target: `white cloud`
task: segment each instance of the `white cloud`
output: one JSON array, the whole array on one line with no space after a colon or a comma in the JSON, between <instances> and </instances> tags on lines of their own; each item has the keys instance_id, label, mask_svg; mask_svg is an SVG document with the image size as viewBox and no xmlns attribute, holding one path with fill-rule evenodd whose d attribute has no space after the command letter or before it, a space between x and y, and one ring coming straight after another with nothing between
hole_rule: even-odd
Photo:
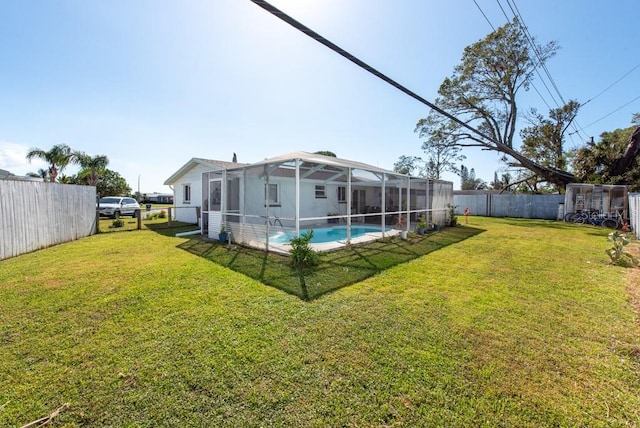
<instances>
[{"instance_id":1,"label":"white cloud","mask_svg":"<svg viewBox=\"0 0 640 428\"><path fill-rule=\"evenodd\" d=\"M17 175L25 175L29 172L34 172L46 166L46 164L40 160L35 159L30 163L26 158L26 154L30 147L22 144L3 141L0 141L0 169L3 169Z\"/></svg>"}]
</instances>

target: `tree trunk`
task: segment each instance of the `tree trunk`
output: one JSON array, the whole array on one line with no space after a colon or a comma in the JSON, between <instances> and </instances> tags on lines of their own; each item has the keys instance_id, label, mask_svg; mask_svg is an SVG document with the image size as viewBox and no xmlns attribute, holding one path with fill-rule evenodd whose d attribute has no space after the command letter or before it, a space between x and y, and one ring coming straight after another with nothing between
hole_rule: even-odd
<instances>
[{"instance_id":1,"label":"tree trunk","mask_svg":"<svg viewBox=\"0 0 640 428\"><path fill-rule=\"evenodd\" d=\"M560 188L565 188L567 184L575 182L576 178L573 174L563 170L543 166L538 164L507 145L494 142L496 150L506 154L517 160L523 168L526 168L544 179L544 180L554 184Z\"/></svg>"},{"instance_id":2,"label":"tree trunk","mask_svg":"<svg viewBox=\"0 0 640 428\"><path fill-rule=\"evenodd\" d=\"M611 177L620 176L629 169L638 154L640 150L640 127L637 127L632 134L628 145L623 155L615 164L611 172Z\"/></svg>"}]
</instances>

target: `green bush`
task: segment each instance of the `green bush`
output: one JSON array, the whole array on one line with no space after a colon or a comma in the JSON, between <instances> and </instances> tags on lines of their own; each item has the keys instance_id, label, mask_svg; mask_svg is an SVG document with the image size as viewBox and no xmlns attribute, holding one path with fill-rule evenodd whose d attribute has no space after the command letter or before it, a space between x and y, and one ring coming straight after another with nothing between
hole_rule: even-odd
<instances>
[{"instance_id":1,"label":"green bush","mask_svg":"<svg viewBox=\"0 0 640 428\"><path fill-rule=\"evenodd\" d=\"M447 225L452 227L457 225L457 217L455 214L455 206L451 204L447 204Z\"/></svg>"},{"instance_id":2,"label":"green bush","mask_svg":"<svg viewBox=\"0 0 640 428\"><path fill-rule=\"evenodd\" d=\"M118 219L113 220L112 225L109 227L113 228L116 228L123 227L125 223L124 222L123 220L118 218Z\"/></svg>"},{"instance_id":3,"label":"green bush","mask_svg":"<svg viewBox=\"0 0 640 428\"><path fill-rule=\"evenodd\" d=\"M312 249L310 245L310 242L313 237L313 230L308 231L303 233L298 238L293 238L290 242L291 248L289 252L292 257L291 262L292 266L299 268L311 267L317 265L319 261L318 253Z\"/></svg>"}]
</instances>

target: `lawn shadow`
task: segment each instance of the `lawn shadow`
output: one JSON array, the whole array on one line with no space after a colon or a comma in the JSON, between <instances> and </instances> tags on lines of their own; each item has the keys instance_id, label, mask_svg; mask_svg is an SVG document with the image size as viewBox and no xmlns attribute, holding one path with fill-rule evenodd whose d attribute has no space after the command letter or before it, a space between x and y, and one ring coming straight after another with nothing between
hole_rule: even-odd
<instances>
[{"instance_id":1,"label":"lawn shadow","mask_svg":"<svg viewBox=\"0 0 640 428\"><path fill-rule=\"evenodd\" d=\"M164 236L174 236L178 233L181 233L190 231L199 230L199 226L197 224L178 222L175 221L169 222L165 219L161 219L158 221L152 222L144 221L142 222L143 229L147 229L151 231L155 232Z\"/></svg>"},{"instance_id":2,"label":"lawn shadow","mask_svg":"<svg viewBox=\"0 0 640 428\"><path fill-rule=\"evenodd\" d=\"M315 267L302 270L291 268L289 256L235 245L222 245L217 241L200 236L195 236L177 247L193 254L252 278L263 283L308 301L366 279L394 266L407 262L482 233L485 230L475 227L457 226L424 235L410 234L406 240L394 237L346 247L319 255L319 264Z\"/></svg>"}]
</instances>

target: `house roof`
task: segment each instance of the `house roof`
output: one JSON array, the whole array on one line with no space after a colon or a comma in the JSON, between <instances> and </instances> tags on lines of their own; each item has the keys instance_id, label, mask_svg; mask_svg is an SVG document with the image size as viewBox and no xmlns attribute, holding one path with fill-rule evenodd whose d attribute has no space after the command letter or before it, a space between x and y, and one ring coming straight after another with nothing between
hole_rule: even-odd
<instances>
[{"instance_id":1,"label":"house roof","mask_svg":"<svg viewBox=\"0 0 640 428\"><path fill-rule=\"evenodd\" d=\"M164 185L171 185L175 183L177 179L193 168L197 166L202 166L211 170L223 170L245 165L247 165L235 162L230 162L218 160L214 160L194 157L186 163L177 171L164 181Z\"/></svg>"},{"instance_id":2,"label":"house roof","mask_svg":"<svg viewBox=\"0 0 640 428\"><path fill-rule=\"evenodd\" d=\"M351 170L351 181L362 183L376 183L380 181L383 174L395 181L407 179L416 180L425 180L418 177L410 177L400 173L359 162L319 154L300 151L295 151L249 164L244 164L198 158L193 158L163 183L169 185L176 183L179 178L194 167L200 165L211 171L220 171L225 170L232 174L247 173L254 176L265 176L294 178L296 174L295 162L299 160L299 170L301 178L331 182L347 182L348 171Z\"/></svg>"},{"instance_id":3,"label":"house roof","mask_svg":"<svg viewBox=\"0 0 640 428\"><path fill-rule=\"evenodd\" d=\"M298 159L304 163L311 164L320 164L336 168L351 168L365 170L370 172L390 174L402 176L402 174L367 164L335 157L301 151L295 151L275 157L267 159L247 165L238 166L226 169L240 169L246 166L254 167L263 165L284 164Z\"/></svg>"},{"instance_id":4,"label":"house roof","mask_svg":"<svg viewBox=\"0 0 640 428\"><path fill-rule=\"evenodd\" d=\"M299 161L300 178L330 182L340 182L347 183L349 172L351 169L351 181L362 183L378 183L381 179L381 175L388 175L393 180L403 180L410 177L399 173L363 163L324 155L300 151L296 151L247 165L239 166L226 170L232 173L243 171L251 175L294 178L296 175L295 162Z\"/></svg>"}]
</instances>

